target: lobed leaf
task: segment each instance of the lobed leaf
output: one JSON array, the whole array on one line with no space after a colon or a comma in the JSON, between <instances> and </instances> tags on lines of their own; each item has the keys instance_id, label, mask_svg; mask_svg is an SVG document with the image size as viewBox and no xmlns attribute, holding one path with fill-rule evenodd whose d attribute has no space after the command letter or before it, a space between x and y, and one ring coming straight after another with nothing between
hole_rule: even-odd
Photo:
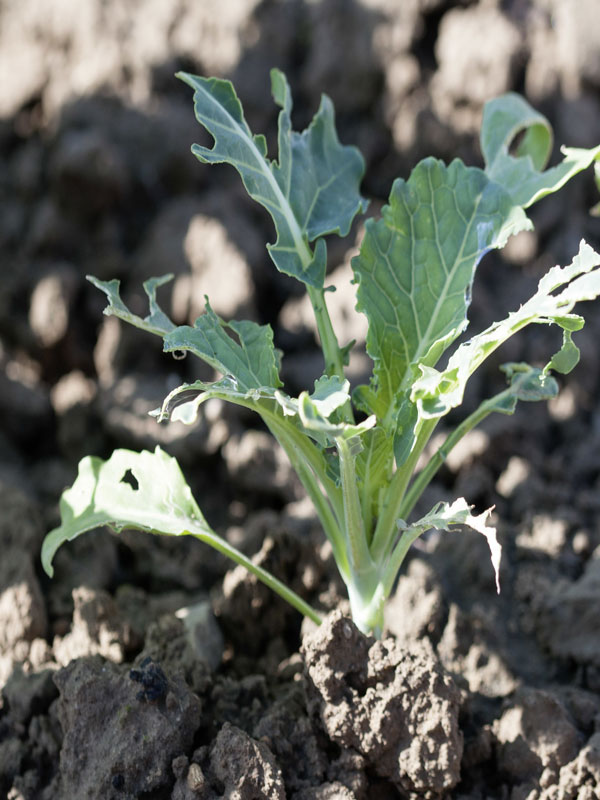
<instances>
[{"instance_id":1,"label":"lobed leaf","mask_svg":"<svg viewBox=\"0 0 600 800\"><path fill-rule=\"evenodd\" d=\"M158 306L155 295L157 287L172 279L172 274L147 280L143 285L149 300L150 313L145 319L133 314L120 298L119 280L105 282L88 275L88 280L105 293L109 300L109 306L103 311L107 315L113 315L141 329L163 337L163 351L168 352L189 351L207 363L229 380L229 387L242 394L254 389L268 388L274 389L280 386L279 371L280 353L274 349L272 328L268 325L260 325L251 321L238 321L224 322L213 310L206 296L206 312L198 318L193 326L175 326ZM208 384L201 384L205 389Z\"/></svg>"},{"instance_id":2,"label":"lobed leaf","mask_svg":"<svg viewBox=\"0 0 600 800\"><path fill-rule=\"evenodd\" d=\"M320 237L328 233L346 235L356 214L366 209L366 203L360 196L358 189L364 170L364 161L357 148L341 145L336 134L333 105L324 95L320 107L308 129L301 133L293 132L291 126L292 97L286 78L278 69L271 72L273 97L281 109L278 125L279 162L271 162L268 158L264 136L253 136L244 117L241 104L230 81L213 78L205 78L181 72L176 75L193 89L196 118L215 139L212 149L193 144L192 151L200 161L207 163L229 163L237 169L249 195L266 209L272 217L277 235L276 243L267 246L272 259L280 271L316 288L323 288L326 263L326 245ZM312 251L308 243L316 240L316 246Z\"/></svg>"},{"instance_id":3,"label":"lobed leaf","mask_svg":"<svg viewBox=\"0 0 600 800\"><path fill-rule=\"evenodd\" d=\"M181 351L189 351L209 364L224 376L228 376L239 391L243 392L264 387L275 388L281 385L278 373L279 358L273 344L273 333L270 325L259 325L251 321L234 321L226 323L214 312L206 297L206 312L197 319L193 327L181 325L164 335L164 352ZM228 330L232 332L234 336L229 335Z\"/></svg>"}]
</instances>

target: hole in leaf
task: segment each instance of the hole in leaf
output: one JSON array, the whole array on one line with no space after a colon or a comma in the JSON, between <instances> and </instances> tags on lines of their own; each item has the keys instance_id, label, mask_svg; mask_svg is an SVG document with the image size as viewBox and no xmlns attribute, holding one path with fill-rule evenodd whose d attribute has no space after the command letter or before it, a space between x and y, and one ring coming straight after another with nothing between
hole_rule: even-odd
<instances>
[{"instance_id":1,"label":"hole in leaf","mask_svg":"<svg viewBox=\"0 0 600 800\"><path fill-rule=\"evenodd\" d=\"M139 483L137 479L133 473L131 469L128 469L123 475L120 481L122 483L128 484L136 492L139 488Z\"/></svg>"},{"instance_id":2,"label":"hole in leaf","mask_svg":"<svg viewBox=\"0 0 600 800\"><path fill-rule=\"evenodd\" d=\"M509 154L513 157L519 157L519 149L524 139L527 132L526 129L521 129L523 130L518 131L511 141L509 147Z\"/></svg>"},{"instance_id":3,"label":"hole in leaf","mask_svg":"<svg viewBox=\"0 0 600 800\"><path fill-rule=\"evenodd\" d=\"M238 333L235 329L228 325L227 328L227 333L229 337L233 340L238 347L242 347L240 337Z\"/></svg>"}]
</instances>

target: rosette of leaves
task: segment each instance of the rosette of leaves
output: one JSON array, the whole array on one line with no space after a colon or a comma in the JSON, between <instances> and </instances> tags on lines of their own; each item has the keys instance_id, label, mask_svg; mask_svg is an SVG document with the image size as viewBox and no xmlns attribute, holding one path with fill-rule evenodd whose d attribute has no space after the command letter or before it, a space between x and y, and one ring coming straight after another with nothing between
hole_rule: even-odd
<instances>
[{"instance_id":1,"label":"rosette of leaves","mask_svg":"<svg viewBox=\"0 0 600 800\"><path fill-rule=\"evenodd\" d=\"M487 538L497 581L501 550L487 510L476 515L465 498L438 504L419 520L410 519L415 504L453 446L490 413L512 414L519 401L547 400L559 391L553 372L566 373L574 367L580 355L571 335L585 324L574 305L600 295L600 257L584 241L570 266L552 268L540 281L535 294L501 321L454 347L466 328L473 281L479 261L489 250L503 247L510 236L533 227L526 210L600 158L600 149L565 149L559 165L545 169L553 145L550 124L518 95L507 94L485 105L481 133L484 168L426 158L415 167L407 180L397 178L380 216L367 220L359 255L352 261L359 310L368 320L367 351L374 365L370 383L351 389L344 372L353 342L339 344L326 307L326 235L346 236L356 216L368 207L359 190L365 164L358 150L338 142L332 102L325 96L309 127L301 133L291 130L292 93L282 72L272 70L272 94L279 107L277 160L268 159L265 137L251 133L231 82L179 73L179 77L193 89L196 118L214 140L211 148L194 145L192 151L202 163L230 163L239 173L248 194L271 214L275 235L267 250L277 270L303 283L312 302L324 358L324 375L297 397L288 396L279 377L280 359L270 327L249 321L224 321L207 305L193 326L175 326L157 303L156 290L170 275L145 282L150 311L144 319L132 313L120 298L119 282L90 279L109 299L105 312L162 338L165 353L190 352L214 368L220 377L216 381L188 383L172 391L155 413L158 419L194 424L202 404L213 397L256 411L286 453L313 503L349 594L353 618L361 630L381 634L384 606L410 544L429 529L451 531L467 525ZM53 557L61 544L97 526L131 527L165 535L193 535L249 569L304 614L319 622L317 610L218 536L204 518L175 460L158 448L154 453L118 450L106 461L90 457L81 462L77 480L61 497L61 525L46 536L41 559L51 575ZM418 473L415 467L441 418L461 404L469 377L508 338L530 324L554 324L563 330L563 347L543 365L505 364L506 388L465 416ZM131 472L137 481L136 489L123 479Z\"/></svg>"}]
</instances>

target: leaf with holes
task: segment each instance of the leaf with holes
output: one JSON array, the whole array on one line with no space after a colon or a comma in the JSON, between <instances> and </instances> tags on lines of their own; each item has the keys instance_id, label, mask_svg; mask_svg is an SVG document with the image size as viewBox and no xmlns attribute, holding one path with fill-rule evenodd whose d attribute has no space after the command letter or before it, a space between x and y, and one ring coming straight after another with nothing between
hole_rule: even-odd
<instances>
[{"instance_id":1,"label":"leaf with holes","mask_svg":"<svg viewBox=\"0 0 600 800\"><path fill-rule=\"evenodd\" d=\"M484 109L481 138L485 169L428 157L416 165L407 179L397 177L381 214L367 221L359 253L352 260L357 308L367 319L366 358L338 339L328 307L332 286L325 286L328 234L347 235L366 203L358 192L364 163L356 148L339 144L331 101L326 96L306 131L293 132L291 90L282 72L271 71L271 92L279 108L276 158L268 158L265 136L252 133L231 82L182 73L178 76L193 89L196 118L212 139L212 146L193 145L193 152L203 164L227 163L237 170L249 195L268 211L275 227L275 242L266 246L276 268L304 284L322 352L322 369L317 369L313 387L288 389L280 375L292 380L299 373L282 365L270 325L219 318L206 299L206 311L192 324L176 326L158 305L156 293L169 276L144 283L149 309L146 317L133 313L121 298L119 281L90 280L108 296L107 313L163 338L164 352L195 355L218 373L214 380L199 380L189 359L184 366L188 381L172 389L154 414L160 422L195 423L207 400L225 401L256 413L283 449L313 505L347 590L353 619L364 632L382 634L383 609L411 543L428 529L451 530L466 524L487 537L497 581L501 550L486 512L478 515L463 497L453 503L439 503L421 519L410 520L423 493L458 442L492 413L512 414L519 403L549 400L559 392L554 373L565 374L576 366L580 355L574 335L584 324L574 306L600 297L600 257L585 242L569 267L554 267L540 280L535 294L502 320L456 344L467 327L472 288L479 262L489 250L503 248L510 236L533 227L524 210L594 162L598 181L600 146L587 150L565 149L563 161L547 169L553 134L548 121L514 93L489 102ZM43 565L51 573L53 556L60 544L100 524L196 537L238 562L317 623L320 617L308 603L212 531L197 506L175 461L158 449L154 454L119 450L108 460L84 458L76 482L61 498L61 526L49 534L44 544ZM462 414L459 410L435 451L428 446L441 418L461 406L470 377L508 339L530 324L559 326L563 342L544 364L505 363L506 386ZM279 323L279 289L262 297L270 316ZM290 338L282 324L278 326L279 342ZM304 372L314 370L310 353Z\"/></svg>"},{"instance_id":2,"label":"leaf with holes","mask_svg":"<svg viewBox=\"0 0 600 800\"><path fill-rule=\"evenodd\" d=\"M508 93L487 103L484 110L480 142L486 165L486 174L507 191L515 204L526 208L550 193L556 192L574 176L600 159L600 146L589 149L562 147L564 157L561 163L544 171L552 149L552 130L547 120L537 112L521 97L513 93ZM513 156L510 151L510 146L518 135L523 135Z\"/></svg>"},{"instance_id":3,"label":"leaf with holes","mask_svg":"<svg viewBox=\"0 0 600 800\"><path fill-rule=\"evenodd\" d=\"M46 536L42 551L42 562L45 570L51 577L53 573L52 561L58 548L65 542L73 540L86 531L107 525L119 530L133 528L154 532L178 535L187 532L212 533L198 507L175 459L157 447L154 453L116 450L107 461L94 457L86 457L79 464L78 476L72 487L63 493L60 503L61 525Z\"/></svg>"},{"instance_id":4,"label":"leaf with holes","mask_svg":"<svg viewBox=\"0 0 600 800\"><path fill-rule=\"evenodd\" d=\"M491 560L495 575L496 587L498 594L500 590L500 573L501 547L498 541L496 529L487 524L491 508L478 515L472 514L473 508L469 506L464 498L460 498L452 503L443 502L439 503L426 515L420 519L410 524L402 520L398 520L398 529L402 536L413 541L428 531L434 529L440 531L451 531L460 526L466 526L480 533L486 538L490 550Z\"/></svg>"}]
</instances>

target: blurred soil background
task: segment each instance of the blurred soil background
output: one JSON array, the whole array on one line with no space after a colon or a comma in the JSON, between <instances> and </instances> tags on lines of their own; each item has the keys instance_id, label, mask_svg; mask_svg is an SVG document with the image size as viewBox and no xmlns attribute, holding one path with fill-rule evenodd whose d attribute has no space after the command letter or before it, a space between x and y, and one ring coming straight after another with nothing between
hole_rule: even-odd
<instances>
[{"instance_id":1,"label":"blurred soil background","mask_svg":"<svg viewBox=\"0 0 600 800\"><path fill-rule=\"evenodd\" d=\"M368 166L362 190L377 213L397 176L407 178L416 161L429 155L481 165L478 134L484 101L511 89L522 93L554 126L556 145L590 147L600 143L600 0L219 0L44 0L0 0L0 715L0 796L11 800L256 798L451 798L460 800L594 800L600 789L600 306L585 306L586 326L577 336L582 360L549 406L521 407L514 417L497 417L464 439L436 480L424 503L463 495L481 510L493 504L504 548L503 591L497 599L485 545L469 533L430 539L412 553L389 609L387 645L378 651L334 616L318 640L343 679L339 697L324 678L313 631L302 629L298 615L249 577L197 542L97 531L60 550L53 582L42 573L38 554L45 531L57 524L59 493L75 479L79 459L90 453L106 458L115 447L152 448L158 443L178 459L207 517L220 532L326 611L344 596L319 530L288 463L253 417L211 401L195 429L159 425L147 414L180 382L211 377L202 365L162 354L160 341L102 315L105 299L84 277L120 278L124 297L136 313L146 314L142 282L153 275L175 274L158 298L175 323L191 323L204 309L204 295L225 318L247 318L273 325L289 392L307 389L322 370L311 314L300 285L276 272L264 247L274 238L269 218L247 199L236 172L198 164L189 145L205 141L193 114L190 90L173 77L177 69L233 79L253 132L265 132L273 155L278 111L270 96L269 68L281 67L293 87L295 129L306 126L325 91L334 101L340 140L360 147ZM475 332L525 301L549 266L570 263L582 237L599 249L600 221L588 213L599 198L589 171L531 210L536 231L520 235L479 265L470 317ZM364 321L355 312L349 265L362 231L358 223L348 241L330 240L331 314L342 341L358 340L349 371L356 382L368 372ZM466 410L501 387L500 362L526 360L542 364L558 347L557 334L540 327L507 344L470 382ZM369 714L394 717L397 731L379 730L377 747L368 741ZM442 693L428 708L437 725L409 716L425 690ZM341 635L374 666L367 680L338 641ZM368 686L380 687L383 706L366 704ZM341 722L333 712L342 697L354 699ZM398 685L411 701L397 709ZM399 769L397 756L414 749Z\"/></svg>"}]
</instances>

